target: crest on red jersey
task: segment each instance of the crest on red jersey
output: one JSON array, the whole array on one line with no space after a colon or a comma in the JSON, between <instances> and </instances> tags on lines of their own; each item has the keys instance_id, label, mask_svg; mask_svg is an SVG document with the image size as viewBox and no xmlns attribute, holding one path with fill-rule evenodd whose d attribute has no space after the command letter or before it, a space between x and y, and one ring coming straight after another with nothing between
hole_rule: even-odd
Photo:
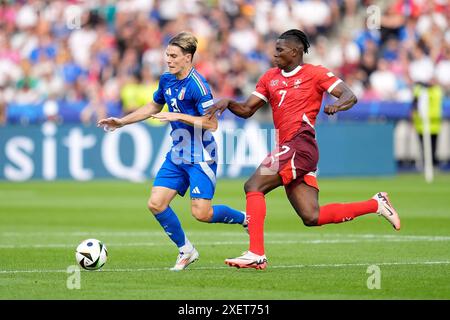
<instances>
[{"instance_id":1,"label":"crest on red jersey","mask_svg":"<svg viewBox=\"0 0 450 320\"><path fill-rule=\"evenodd\" d=\"M270 86L277 86L279 81L278 79L274 79L276 80L271 80L270 82Z\"/></svg>"},{"instance_id":2,"label":"crest on red jersey","mask_svg":"<svg viewBox=\"0 0 450 320\"><path fill-rule=\"evenodd\" d=\"M302 80L300 79L296 79L294 83L294 88L299 88L300 85Z\"/></svg>"}]
</instances>

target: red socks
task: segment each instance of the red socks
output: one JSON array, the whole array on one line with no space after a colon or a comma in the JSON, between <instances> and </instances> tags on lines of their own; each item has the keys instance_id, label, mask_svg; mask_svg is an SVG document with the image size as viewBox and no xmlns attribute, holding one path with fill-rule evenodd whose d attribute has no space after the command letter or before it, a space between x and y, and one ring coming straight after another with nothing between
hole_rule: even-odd
<instances>
[{"instance_id":1,"label":"red socks","mask_svg":"<svg viewBox=\"0 0 450 320\"><path fill-rule=\"evenodd\" d=\"M258 255L264 255L264 222L266 214L266 206L264 193L259 192L248 192L246 195L246 209L247 219L249 223L248 228L250 240L249 251ZM339 223L352 220L361 215L378 212L378 203L374 198L367 201L341 204L330 204L320 207L320 211L317 225L322 225L332 223Z\"/></svg>"},{"instance_id":2,"label":"red socks","mask_svg":"<svg viewBox=\"0 0 450 320\"><path fill-rule=\"evenodd\" d=\"M264 194L260 192L247 192L246 195L247 202L246 203L246 209L247 219L249 222L248 226L250 242L249 251L258 255L264 255L264 222L266 214L266 206Z\"/></svg>"},{"instance_id":3,"label":"red socks","mask_svg":"<svg viewBox=\"0 0 450 320\"><path fill-rule=\"evenodd\" d=\"M340 204L330 204L320 207L320 211L317 225L322 225L332 223L339 223L352 220L356 217L366 214L371 213L377 212L378 208L378 202L374 199L372 199L367 201L350 203Z\"/></svg>"}]
</instances>

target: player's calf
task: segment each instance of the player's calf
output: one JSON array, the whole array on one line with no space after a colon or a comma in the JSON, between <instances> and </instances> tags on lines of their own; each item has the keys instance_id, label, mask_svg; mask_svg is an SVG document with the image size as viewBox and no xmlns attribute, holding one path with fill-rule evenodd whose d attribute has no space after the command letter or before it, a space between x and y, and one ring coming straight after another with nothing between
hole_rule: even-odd
<instances>
[{"instance_id":1,"label":"player's calf","mask_svg":"<svg viewBox=\"0 0 450 320\"><path fill-rule=\"evenodd\" d=\"M199 221L202 222L211 222L212 218L212 209L211 207L207 208L196 206L193 205L191 208L191 212L193 217Z\"/></svg>"}]
</instances>

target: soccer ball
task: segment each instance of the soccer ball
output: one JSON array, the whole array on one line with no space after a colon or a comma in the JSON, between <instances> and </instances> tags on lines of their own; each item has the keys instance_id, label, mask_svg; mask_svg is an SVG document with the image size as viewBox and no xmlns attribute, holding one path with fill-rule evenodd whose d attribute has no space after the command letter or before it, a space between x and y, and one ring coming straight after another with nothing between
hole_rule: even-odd
<instances>
[{"instance_id":1,"label":"soccer ball","mask_svg":"<svg viewBox=\"0 0 450 320\"><path fill-rule=\"evenodd\" d=\"M107 249L105 245L100 241L96 239L88 239L81 242L78 246L76 250L76 259L79 265L83 268L87 270L97 270L101 268L105 264L107 260Z\"/></svg>"}]
</instances>

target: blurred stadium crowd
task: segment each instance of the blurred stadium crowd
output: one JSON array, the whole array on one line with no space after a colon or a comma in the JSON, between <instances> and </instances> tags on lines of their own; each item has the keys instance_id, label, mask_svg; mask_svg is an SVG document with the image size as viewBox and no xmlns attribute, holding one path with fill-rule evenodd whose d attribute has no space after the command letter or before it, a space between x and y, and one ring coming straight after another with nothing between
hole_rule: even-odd
<instances>
[{"instance_id":1,"label":"blurred stadium crowd","mask_svg":"<svg viewBox=\"0 0 450 320\"><path fill-rule=\"evenodd\" d=\"M165 69L165 47L172 36L183 30L190 30L199 38L199 45L195 60L197 69L209 80L215 98L231 96L239 98L251 94L257 80L271 65L275 39L281 33L291 28L303 29L309 36L313 46L304 60L309 63L322 64L332 70L350 85L360 100L383 100L409 102L413 100L413 84L420 83L439 85L446 95L450 97L450 2L446 0L395 0L389 1L351 0L130 0L54 1L34 0L28 1L0 1L0 124L5 124L14 112L20 112L22 106L41 106L47 118L58 120L73 117L84 123L91 123L104 116L126 113L150 101L160 75Z\"/></svg>"}]
</instances>

